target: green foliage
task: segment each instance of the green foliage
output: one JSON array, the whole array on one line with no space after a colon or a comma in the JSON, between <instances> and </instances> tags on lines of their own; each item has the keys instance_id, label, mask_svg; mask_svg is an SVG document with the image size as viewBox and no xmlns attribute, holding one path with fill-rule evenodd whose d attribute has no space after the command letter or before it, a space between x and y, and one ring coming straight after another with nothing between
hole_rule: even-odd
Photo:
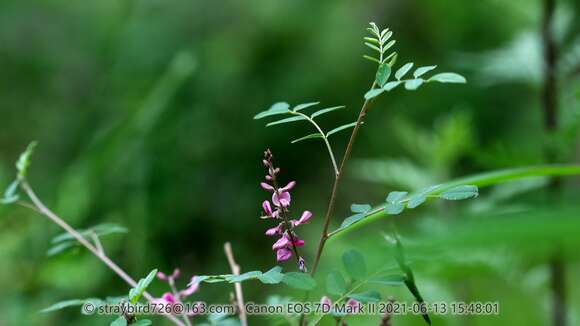
<instances>
[{"instance_id":1,"label":"green foliage","mask_svg":"<svg viewBox=\"0 0 580 326\"><path fill-rule=\"evenodd\" d=\"M364 258L361 253L355 250L349 250L343 254L342 259L343 265L348 274L355 280L360 280L366 277L367 273L367 267Z\"/></svg>"},{"instance_id":2,"label":"green foliage","mask_svg":"<svg viewBox=\"0 0 580 326\"><path fill-rule=\"evenodd\" d=\"M331 135L336 133L347 129L352 128L358 123L356 122L351 122L353 123L346 124L333 129L328 132L327 131L326 137L328 137Z\"/></svg>"},{"instance_id":3,"label":"green foliage","mask_svg":"<svg viewBox=\"0 0 580 326\"><path fill-rule=\"evenodd\" d=\"M17 175L16 179L8 186L4 193L2 198L0 198L0 204L11 204L19 200L19 196L17 192L20 185L26 178L31 161L31 157L37 144L37 141L32 141L27 147L25 151L20 155L15 165L17 169Z\"/></svg>"},{"instance_id":4,"label":"green foliage","mask_svg":"<svg viewBox=\"0 0 580 326\"><path fill-rule=\"evenodd\" d=\"M127 326L128 324L125 318L121 316L120 316L111 323L110 326Z\"/></svg>"},{"instance_id":5,"label":"green foliage","mask_svg":"<svg viewBox=\"0 0 580 326\"><path fill-rule=\"evenodd\" d=\"M374 56L364 55L364 58L377 63L379 66L379 72L377 72L377 83L382 86L390 73L390 68L396 59L396 52L387 55L388 51L397 41L390 39L394 33L388 29L380 30L378 26L372 21L367 29L371 35L370 37L364 37L365 45L377 53L378 57Z\"/></svg>"},{"instance_id":6,"label":"green foliage","mask_svg":"<svg viewBox=\"0 0 580 326\"><path fill-rule=\"evenodd\" d=\"M84 229L79 229L77 230L83 237L89 241L93 241L92 237L96 237L100 239L101 237L113 234L127 233L128 229L120 225L112 223L103 223ZM52 246L48 249L47 255L52 256L74 247L80 246L76 239L69 233L63 233L54 237L51 241Z\"/></svg>"},{"instance_id":7,"label":"green foliage","mask_svg":"<svg viewBox=\"0 0 580 326\"><path fill-rule=\"evenodd\" d=\"M76 307L81 306L88 303L92 304L95 309L103 305L107 304L111 305L120 303L125 297L108 297L105 299L96 298L76 299L71 299L58 302L39 311L42 313L52 312L71 307ZM86 313L85 312L81 310L82 313Z\"/></svg>"},{"instance_id":8,"label":"green foliage","mask_svg":"<svg viewBox=\"0 0 580 326\"><path fill-rule=\"evenodd\" d=\"M345 293L347 289L346 287L346 283L342 275L339 271L332 271L327 275L326 282L326 288L328 293L335 295L341 295Z\"/></svg>"},{"instance_id":9,"label":"green foliage","mask_svg":"<svg viewBox=\"0 0 580 326\"><path fill-rule=\"evenodd\" d=\"M154 280L157 273L157 269L153 269L145 278L143 278L138 282L136 287L131 289L129 292L129 302L132 304L136 304L139 300L148 287L152 282Z\"/></svg>"},{"instance_id":10,"label":"green foliage","mask_svg":"<svg viewBox=\"0 0 580 326\"><path fill-rule=\"evenodd\" d=\"M416 284L413 272L408 264L406 260L404 251L403 246L397 234L395 232L393 237L386 237L386 241L390 242L394 241L395 247L395 259L400 268L404 274L404 283L408 289L414 297L417 302L423 304L424 300L420 293ZM427 312L421 315L427 324L431 325L431 321Z\"/></svg>"},{"instance_id":11,"label":"green foliage","mask_svg":"<svg viewBox=\"0 0 580 326\"><path fill-rule=\"evenodd\" d=\"M227 274L217 275L206 275L198 276L197 282L214 283L222 283L220 282L235 283L251 280L258 280L264 284L278 284L282 282L291 287L302 289L314 287L317 283L308 274L302 273L282 273L282 267L276 266L266 272L254 271L247 272L240 275Z\"/></svg>"},{"instance_id":12,"label":"green foliage","mask_svg":"<svg viewBox=\"0 0 580 326\"><path fill-rule=\"evenodd\" d=\"M364 303L377 302L381 300L381 296L379 292L374 290L368 290L370 291L366 291L358 293L353 293L348 295L348 297L356 300L362 303Z\"/></svg>"},{"instance_id":13,"label":"green foliage","mask_svg":"<svg viewBox=\"0 0 580 326\"><path fill-rule=\"evenodd\" d=\"M25 179L31 162L30 160L35 148L38 142L34 141L28 145L26 149L20 156L17 162L16 163L16 167L18 172L17 179L21 181Z\"/></svg>"},{"instance_id":14,"label":"green foliage","mask_svg":"<svg viewBox=\"0 0 580 326\"><path fill-rule=\"evenodd\" d=\"M316 282L309 274L300 272L289 272L284 275L281 281L285 284L293 288L304 290L313 290L316 286Z\"/></svg>"}]
</instances>

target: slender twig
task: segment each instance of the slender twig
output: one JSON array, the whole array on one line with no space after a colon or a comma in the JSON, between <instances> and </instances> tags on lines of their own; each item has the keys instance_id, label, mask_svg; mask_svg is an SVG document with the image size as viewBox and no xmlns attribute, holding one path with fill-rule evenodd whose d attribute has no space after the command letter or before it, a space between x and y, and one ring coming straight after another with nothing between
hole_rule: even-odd
<instances>
[{"instance_id":1,"label":"slender twig","mask_svg":"<svg viewBox=\"0 0 580 326\"><path fill-rule=\"evenodd\" d=\"M335 177L324 221L323 228L320 238L318 247L311 272L312 276L315 273L321 257L324 246L328 237L328 230L335 205L338 188L344 168L350 156L354 143L367 112L373 102L373 99L369 99L364 102L357 119L356 124L352 132L339 168ZM374 81L370 89L373 89L375 85Z\"/></svg>"},{"instance_id":2,"label":"slender twig","mask_svg":"<svg viewBox=\"0 0 580 326\"><path fill-rule=\"evenodd\" d=\"M241 283L236 281L235 285L236 301L238 306L239 318L242 326L247 326L247 318L245 310L244 301ZM230 243L226 242L224 245L224 251L231 269L233 275L240 275L240 267L235 261L232 248Z\"/></svg>"},{"instance_id":3,"label":"slender twig","mask_svg":"<svg viewBox=\"0 0 580 326\"><path fill-rule=\"evenodd\" d=\"M336 176L339 172L335 157L331 146L328 140L328 136L324 133L320 127L312 118L305 114L301 112L291 111L291 114L298 115L302 117L312 124L319 132L326 146L332 163L335 175Z\"/></svg>"},{"instance_id":4,"label":"slender twig","mask_svg":"<svg viewBox=\"0 0 580 326\"><path fill-rule=\"evenodd\" d=\"M90 230L89 233L94 243L96 248L99 252L100 253L104 255L105 253L104 249L99 239L97 233L92 230Z\"/></svg>"},{"instance_id":5,"label":"slender twig","mask_svg":"<svg viewBox=\"0 0 580 326\"><path fill-rule=\"evenodd\" d=\"M137 282L107 256L101 252L86 239L82 235L44 205L42 201L38 198L26 180L20 184L22 188L31 200L35 206L37 211L48 218L53 222L62 228L72 236L105 264L109 268L128 284L132 287L137 287ZM182 326L186 326L173 315L163 315L172 321L175 325ZM142 295L149 301L154 300L154 297L146 291Z\"/></svg>"}]
</instances>

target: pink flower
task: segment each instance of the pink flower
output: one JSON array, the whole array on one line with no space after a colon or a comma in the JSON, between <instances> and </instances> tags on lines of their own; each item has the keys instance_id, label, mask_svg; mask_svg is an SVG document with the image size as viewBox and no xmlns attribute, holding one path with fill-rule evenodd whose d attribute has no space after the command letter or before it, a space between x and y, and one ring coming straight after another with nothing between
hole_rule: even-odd
<instances>
[{"instance_id":1,"label":"pink flower","mask_svg":"<svg viewBox=\"0 0 580 326\"><path fill-rule=\"evenodd\" d=\"M347 312L354 314L360 313L362 308L361 305L361 303L354 299L350 298L346 303L347 308L348 306Z\"/></svg>"},{"instance_id":2,"label":"pink flower","mask_svg":"<svg viewBox=\"0 0 580 326\"><path fill-rule=\"evenodd\" d=\"M308 222L312 216L312 213L309 211L304 211L302 214L301 218L298 220L292 220L292 223L294 227L304 224Z\"/></svg>"},{"instance_id":3,"label":"pink flower","mask_svg":"<svg viewBox=\"0 0 580 326\"><path fill-rule=\"evenodd\" d=\"M199 279L197 276L193 276L191 279L190 283L188 284L188 288L185 289L180 291L179 293L182 297L186 297L191 295L196 292L199 288Z\"/></svg>"},{"instance_id":4,"label":"pink flower","mask_svg":"<svg viewBox=\"0 0 580 326\"><path fill-rule=\"evenodd\" d=\"M158 272L156 276L157 276L158 279L165 281L173 280L177 279L180 275L180 270L177 268L176 267L171 275L166 275L166 274L162 272Z\"/></svg>"},{"instance_id":5,"label":"pink flower","mask_svg":"<svg viewBox=\"0 0 580 326\"><path fill-rule=\"evenodd\" d=\"M291 181L283 187L279 187L277 181L277 175L281 170L274 167L272 160L272 153L268 149L264 154L264 159L262 162L267 169L268 173L265 178L267 182L261 182L260 186L264 189L272 193L271 202L267 200L262 202L262 210L265 212L263 218L274 218L284 220L275 227L266 230L265 234L269 236L280 236L276 242L272 245L272 249L276 251L276 258L278 262L287 261L295 251L297 255L298 266L301 271L306 271L306 265L304 259L298 255L297 247L305 246L305 242L298 238L294 230L297 226L307 223L312 216L312 212L304 211L300 219L296 220L291 219L288 215L290 214L289 208L291 204L291 196L290 191L296 186L296 181Z\"/></svg>"},{"instance_id":6,"label":"pink flower","mask_svg":"<svg viewBox=\"0 0 580 326\"><path fill-rule=\"evenodd\" d=\"M277 260L278 262L282 262L288 260L292 255L292 251L288 249L284 248L277 250Z\"/></svg>"}]
</instances>

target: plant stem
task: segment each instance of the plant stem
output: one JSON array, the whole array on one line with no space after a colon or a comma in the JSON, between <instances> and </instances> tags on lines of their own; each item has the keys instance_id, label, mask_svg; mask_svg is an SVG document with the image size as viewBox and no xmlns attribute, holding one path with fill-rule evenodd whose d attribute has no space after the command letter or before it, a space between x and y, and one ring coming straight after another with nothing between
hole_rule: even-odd
<instances>
[{"instance_id":1,"label":"plant stem","mask_svg":"<svg viewBox=\"0 0 580 326\"><path fill-rule=\"evenodd\" d=\"M235 287L236 299L238 307L239 316L240 322L242 326L247 326L247 318L244 304L244 300L243 296L242 287L240 282L236 282L234 286ZM231 269L233 275L240 275L240 267L235 261L232 248L230 243L226 242L224 245L224 251Z\"/></svg>"},{"instance_id":2,"label":"plant stem","mask_svg":"<svg viewBox=\"0 0 580 326\"><path fill-rule=\"evenodd\" d=\"M307 115L300 112L295 112L293 111L292 113L303 117L315 127L318 131L321 134L326 146L332 163L335 175L335 176L339 174L339 172L335 157L331 146L326 135L315 121Z\"/></svg>"},{"instance_id":3,"label":"plant stem","mask_svg":"<svg viewBox=\"0 0 580 326\"><path fill-rule=\"evenodd\" d=\"M38 198L26 180L25 180L20 183L22 188L31 200L37 210L74 237L79 242L104 263L109 268L128 284L132 287L137 287L137 282L107 256L101 252L86 239L82 235L44 205L42 201ZM186 326L173 315L163 315L172 321L175 325L182 326ZM149 301L154 300L153 296L146 291L142 295Z\"/></svg>"},{"instance_id":4,"label":"plant stem","mask_svg":"<svg viewBox=\"0 0 580 326\"><path fill-rule=\"evenodd\" d=\"M335 205L338 188L344 168L350 156L356 137L368 110L373 102L373 99L369 99L364 102L357 119L356 124L352 132L340 165L335 177L327 210L324 221L323 228L312 269L311 274L314 275L318 266L326 241L328 238L328 230ZM373 89L375 85L374 81L370 89Z\"/></svg>"}]
</instances>

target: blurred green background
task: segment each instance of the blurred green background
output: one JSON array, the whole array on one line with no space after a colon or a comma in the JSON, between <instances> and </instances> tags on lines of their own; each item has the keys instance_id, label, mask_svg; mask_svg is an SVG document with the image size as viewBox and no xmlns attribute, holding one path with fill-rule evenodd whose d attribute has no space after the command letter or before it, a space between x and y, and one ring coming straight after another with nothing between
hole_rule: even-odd
<instances>
[{"instance_id":1,"label":"blurred green background","mask_svg":"<svg viewBox=\"0 0 580 326\"><path fill-rule=\"evenodd\" d=\"M260 162L263 149L271 148L286 180L297 180L293 201L296 210L311 209L314 222L300 230L306 241L306 260L311 263L331 187L332 173L325 149L316 141L291 145L289 140L308 133L307 124L268 128L252 116L280 100L295 104L319 100L325 106L344 105L348 108L321 119L327 129L354 120L377 67L360 57L369 51L361 44L369 20L394 30L400 64L413 60L418 65L439 64L439 71L456 71L467 77L467 85L428 85L413 93L399 89L380 99L371 111L356 144L339 197L333 229L348 215L351 202L379 204L390 190L412 190L481 171L545 163L545 147L553 148L555 162L572 163L579 160L578 128L580 120L580 2L558 0L553 32L558 49L558 132L545 133L541 109L542 57L540 34L543 1L514 0L348 1L256 1L104 0L91 2L2 0L0 4L0 185L8 185L15 173L13 163L31 139L39 141L28 179L41 198L72 225L79 228L107 222L125 225L131 232L102 239L108 253L136 279L155 268L168 272L180 266L184 285L189 275L230 272L221 245L230 240L242 270L267 270L275 264L270 239L262 234L269 224L259 219L261 202L268 196L258 185L264 173ZM556 191L549 191L549 179L536 178L483 190L479 199L459 204L434 203L396 218L399 230L413 257L417 281L427 301L501 301L501 315L490 317L447 316L434 318L437 325L549 325L551 301L548 260L555 250L565 259L569 325L580 324L580 292L578 179L565 178ZM46 219L20 206L1 206L0 215L0 325L103 325L112 317L85 317L75 308L44 315L37 311L59 300L124 294L129 288L85 250L73 250L48 258L51 238L62 232ZM394 262L381 233L392 230L386 217L328 245L320 275L338 262L343 251L354 246L364 251L372 267ZM246 301L264 302L271 293L302 298L302 294L252 282L244 283ZM231 285L203 285L193 299L228 303ZM412 299L403 288L383 288L380 293L403 301ZM422 325L420 316L400 316L393 325ZM378 319L351 318L352 325L378 325ZM346 132L333 140L339 156L347 139ZM158 281L150 290L159 296L167 289ZM254 318L250 324L269 324L266 318Z\"/></svg>"}]
</instances>

